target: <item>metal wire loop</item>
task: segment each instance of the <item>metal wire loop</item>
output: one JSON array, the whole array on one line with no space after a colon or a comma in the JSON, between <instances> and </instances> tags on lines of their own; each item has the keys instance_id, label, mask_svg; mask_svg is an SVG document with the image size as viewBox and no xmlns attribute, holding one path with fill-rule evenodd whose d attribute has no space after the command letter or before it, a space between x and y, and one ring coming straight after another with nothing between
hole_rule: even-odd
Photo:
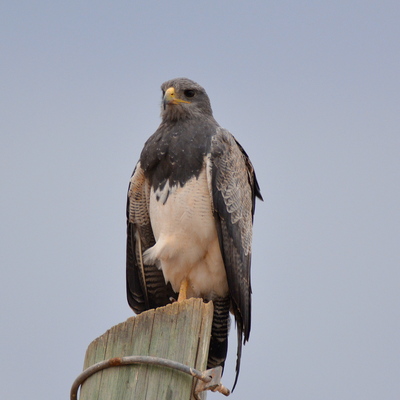
<instances>
[{"instance_id":1,"label":"metal wire loop","mask_svg":"<svg viewBox=\"0 0 400 400\"><path fill-rule=\"evenodd\" d=\"M230 391L220 383L220 379L222 371L222 367L219 367L202 372L175 361L170 360L157 357L145 356L128 356L124 357L118 357L96 363L82 372L76 379L71 387L70 396L70 400L77 400L77 396L78 390L85 380L97 372L111 367L138 364L144 364L155 365L175 369L198 379L202 381L202 385L197 385L195 391L197 393L204 390L209 390L218 391L226 396L230 395Z\"/></svg>"}]
</instances>

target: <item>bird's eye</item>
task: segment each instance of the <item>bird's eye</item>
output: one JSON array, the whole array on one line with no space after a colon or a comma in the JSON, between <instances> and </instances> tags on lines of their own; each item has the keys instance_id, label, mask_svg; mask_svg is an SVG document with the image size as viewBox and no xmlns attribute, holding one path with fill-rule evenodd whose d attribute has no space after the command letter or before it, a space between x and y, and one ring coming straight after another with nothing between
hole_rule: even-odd
<instances>
[{"instance_id":1,"label":"bird's eye","mask_svg":"<svg viewBox=\"0 0 400 400\"><path fill-rule=\"evenodd\" d=\"M195 91L193 90L185 90L184 93L185 96L189 98L190 98L194 97L195 93Z\"/></svg>"}]
</instances>

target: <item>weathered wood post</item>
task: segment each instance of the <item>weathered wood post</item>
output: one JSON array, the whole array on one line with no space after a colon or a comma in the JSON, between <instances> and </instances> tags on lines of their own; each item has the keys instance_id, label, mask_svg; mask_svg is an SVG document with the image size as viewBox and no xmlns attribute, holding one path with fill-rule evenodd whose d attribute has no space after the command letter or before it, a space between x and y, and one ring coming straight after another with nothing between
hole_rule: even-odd
<instances>
[{"instance_id":1,"label":"weathered wood post","mask_svg":"<svg viewBox=\"0 0 400 400\"><path fill-rule=\"evenodd\" d=\"M159 357L179 362L203 372L206 368L213 313L212 303L205 304L201 299L190 299L183 302L170 304L164 307L147 311L141 314L113 327L90 344L86 353L84 364L85 369L101 361L117 357L136 356L148 356ZM193 377L176 370L154 365L137 364L139 365L120 366L102 370L89 377L81 386L79 400L146 400L190 400L194 399L192 394L195 381ZM200 398L205 400L207 392L203 392Z\"/></svg>"}]
</instances>

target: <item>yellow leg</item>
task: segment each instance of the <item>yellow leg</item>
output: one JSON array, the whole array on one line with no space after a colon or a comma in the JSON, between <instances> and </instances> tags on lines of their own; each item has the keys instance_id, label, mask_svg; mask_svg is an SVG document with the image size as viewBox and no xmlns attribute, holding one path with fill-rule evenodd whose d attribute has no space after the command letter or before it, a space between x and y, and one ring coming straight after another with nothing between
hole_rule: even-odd
<instances>
[{"instance_id":1,"label":"yellow leg","mask_svg":"<svg viewBox=\"0 0 400 400\"><path fill-rule=\"evenodd\" d=\"M187 291L188 285L188 281L185 277L181 283L179 292L178 301L179 302L181 302L187 299Z\"/></svg>"}]
</instances>

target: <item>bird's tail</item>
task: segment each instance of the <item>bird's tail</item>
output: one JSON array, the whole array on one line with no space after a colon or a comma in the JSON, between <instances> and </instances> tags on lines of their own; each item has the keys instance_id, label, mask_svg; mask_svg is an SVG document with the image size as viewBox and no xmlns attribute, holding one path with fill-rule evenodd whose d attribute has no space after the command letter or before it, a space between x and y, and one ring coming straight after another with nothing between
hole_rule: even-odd
<instances>
[{"instance_id":1,"label":"bird's tail","mask_svg":"<svg viewBox=\"0 0 400 400\"><path fill-rule=\"evenodd\" d=\"M230 324L230 317L229 313L230 307L230 296L213 300L214 309L212 327L210 345L208 359L207 368L213 368L219 366L224 366L228 347L228 335Z\"/></svg>"}]
</instances>

